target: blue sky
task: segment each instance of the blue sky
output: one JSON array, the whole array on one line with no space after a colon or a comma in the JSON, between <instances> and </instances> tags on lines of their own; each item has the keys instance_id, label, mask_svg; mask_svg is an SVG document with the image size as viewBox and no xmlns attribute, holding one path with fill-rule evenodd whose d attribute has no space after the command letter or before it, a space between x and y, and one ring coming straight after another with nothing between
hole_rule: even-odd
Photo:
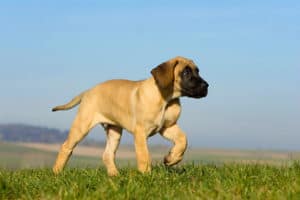
<instances>
[{"instance_id":1,"label":"blue sky","mask_svg":"<svg viewBox=\"0 0 300 200\"><path fill-rule=\"evenodd\" d=\"M204 99L182 98L183 111L179 123L186 132L191 146L211 147L264 149L300 149L300 95L299 91L300 79L300 1L153 1L149 2L127 1L13 1L0 1L0 89L1 93L0 116L0 123L23 123L68 129L77 110L55 113L50 112L51 107L66 102L79 93L107 79L122 78L137 80L149 77L151 69L160 63L173 57L179 55L191 58L199 65L201 75L211 84L208 97ZM91 136L103 139L103 130L97 129ZM132 139L128 134L124 134L125 141ZM156 135L154 141L163 141Z\"/></svg>"}]
</instances>

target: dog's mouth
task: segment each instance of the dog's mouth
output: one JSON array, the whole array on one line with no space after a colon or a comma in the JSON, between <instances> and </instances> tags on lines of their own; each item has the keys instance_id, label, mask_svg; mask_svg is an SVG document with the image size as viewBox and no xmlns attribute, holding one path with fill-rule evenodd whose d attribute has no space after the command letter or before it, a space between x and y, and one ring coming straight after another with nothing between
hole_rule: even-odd
<instances>
[{"instance_id":1,"label":"dog's mouth","mask_svg":"<svg viewBox=\"0 0 300 200\"><path fill-rule=\"evenodd\" d=\"M185 96L195 98L201 98L206 97L208 93L208 89L206 88L197 88L195 89L183 89L182 91L182 95Z\"/></svg>"},{"instance_id":2,"label":"dog's mouth","mask_svg":"<svg viewBox=\"0 0 300 200\"><path fill-rule=\"evenodd\" d=\"M203 89L198 97L199 98L206 97L208 93L208 89L206 88L204 89Z\"/></svg>"}]
</instances>

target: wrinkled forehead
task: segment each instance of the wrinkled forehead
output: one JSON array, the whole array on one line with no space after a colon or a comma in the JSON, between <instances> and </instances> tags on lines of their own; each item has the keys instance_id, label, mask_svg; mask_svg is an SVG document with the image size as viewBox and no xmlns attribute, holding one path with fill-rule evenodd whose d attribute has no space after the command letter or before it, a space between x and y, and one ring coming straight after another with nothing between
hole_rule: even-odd
<instances>
[{"instance_id":1,"label":"wrinkled forehead","mask_svg":"<svg viewBox=\"0 0 300 200\"><path fill-rule=\"evenodd\" d=\"M181 57L177 57L178 65L178 70L180 70L180 71L184 69L186 67L191 67L189 68L193 69L197 68L197 66L192 60L185 58Z\"/></svg>"}]
</instances>

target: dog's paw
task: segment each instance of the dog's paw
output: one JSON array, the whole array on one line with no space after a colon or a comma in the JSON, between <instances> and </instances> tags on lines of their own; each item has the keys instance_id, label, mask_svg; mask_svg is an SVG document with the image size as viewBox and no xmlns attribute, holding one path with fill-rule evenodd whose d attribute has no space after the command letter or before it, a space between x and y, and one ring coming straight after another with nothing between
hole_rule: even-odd
<instances>
[{"instance_id":1,"label":"dog's paw","mask_svg":"<svg viewBox=\"0 0 300 200\"><path fill-rule=\"evenodd\" d=\"M138 166L138 171L142 173L143 174L152 172L151 171L151 164L146 164L148 165L142 165Z\"/></svg>"},{"instance_id":2,"label":"dog's paw","mask_svg":"<svg viewBox=\"0 0 300 200\"><path fill-rule=\"evenodd\" d=\"M179 157L174 157L169 154L170 155L165 156L163 161L164 163L164 165L169 166L170 166L174 165L178 163L182 160L182 155L181 157L177 156Z\"/></svg>"},{"instance_id":3,"label":"dog's paw","mask_svg":"<svg viewBox=\"0 0 300 200\"><path fill-rule=\"evenodd\" d=\"M114 177L112 176L118 176L119 174L118 170L110 170L108 171L107 172L108 176Z\"/></svg>"},{"instance_id":4,"label":"dog's paw","mask_svg":"<svg viewBox=\"0 0 300 200\"><path fill-rule=\"evenodd\" d=\"M56 175L57 175L63 170L58 167L54 166L52 169L53 173Z\"/></svg>"}]
</instances>

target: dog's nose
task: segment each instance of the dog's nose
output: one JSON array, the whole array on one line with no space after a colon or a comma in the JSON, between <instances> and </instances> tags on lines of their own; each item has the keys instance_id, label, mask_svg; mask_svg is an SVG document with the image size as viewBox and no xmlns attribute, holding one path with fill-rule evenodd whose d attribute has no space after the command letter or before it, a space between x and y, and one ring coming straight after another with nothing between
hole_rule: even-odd
<instances>
[{"instance_id":1,"label":"dog's nose","mask_svg":"<svg viewBox=\"0 0 300 200\"><path fill-rule=\"evenodd\" d=\"M209 84L205 81L204 80L201 84L201 87L204 88L208 88L209 86Z\"/></svg>"}]
</instances>

